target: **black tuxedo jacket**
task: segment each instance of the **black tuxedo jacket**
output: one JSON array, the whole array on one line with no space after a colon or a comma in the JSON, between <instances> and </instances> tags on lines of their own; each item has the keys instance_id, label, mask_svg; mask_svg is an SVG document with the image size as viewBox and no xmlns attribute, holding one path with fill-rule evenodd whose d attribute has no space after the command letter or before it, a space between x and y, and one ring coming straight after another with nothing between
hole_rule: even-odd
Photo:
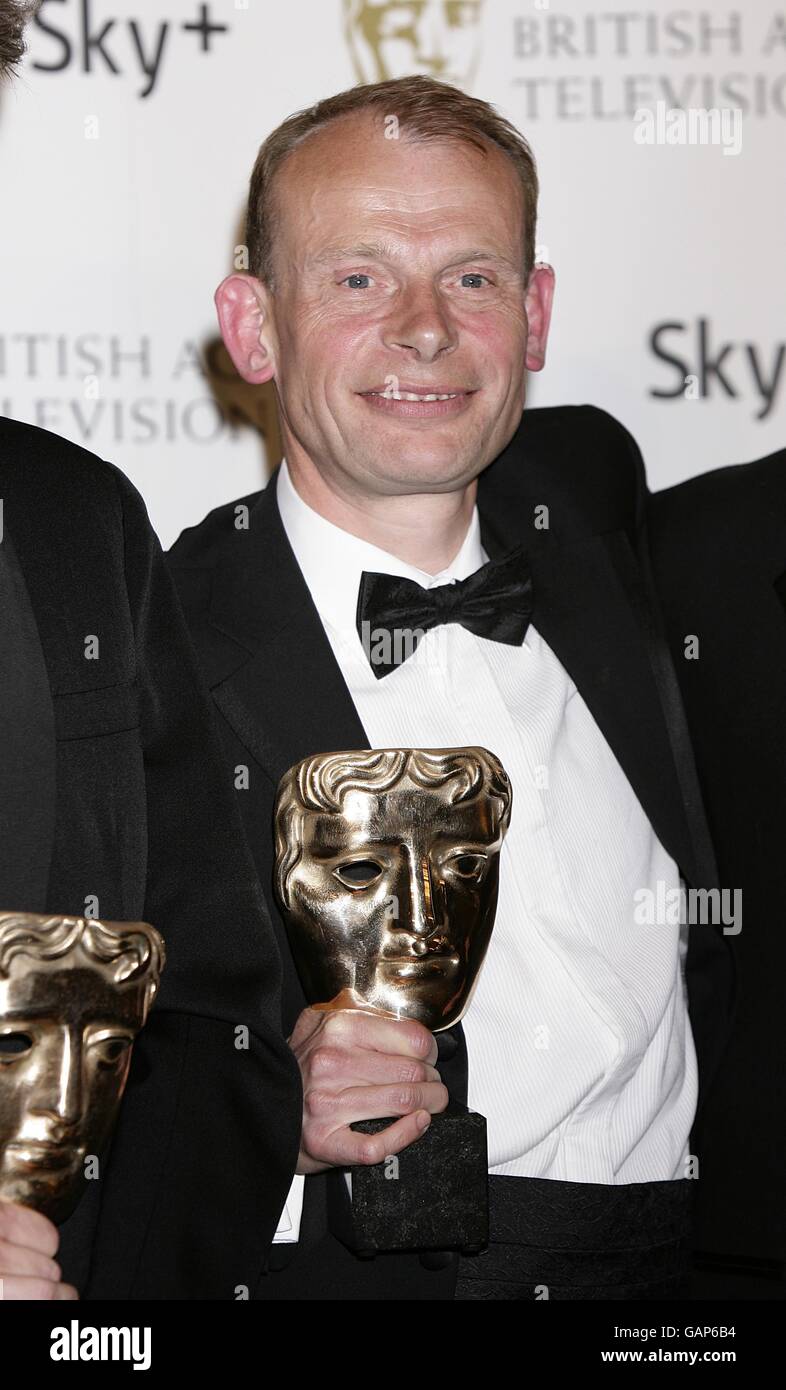
<instances>
[{"instance_id":1,"label":"black tuxedo jacket","mask_svg":"<svg viewBox=\"0 0 786 1390\"><path fill-rule=\"evenodd\" d=\"M739 995L735 1026L704 1113L697 1238L702 1253L702 1292L713 1297L716 1290L745 1297L786 1298L786 1030L782 997L786 975L786 867L784 809L786 782L786 449L764 459L707 473L653 496L648 507L651 554L671 648L681 684L723 885L742 892L742 930L729 940L735 959ZM699 638L698 655L685 659L687 637Z\"/></svg>"},{"instance_id":2,"label":"black tuxedo jacket","mask_svg":"<svg viewBox=\"0 0 786 1390\"><path fill-rule=\"evenodd\" d=\"M660 839L692 887L718 887L717 871L676 674L653 607L645 531L646 484L640 455L627 432L605 413L588 406L527 410L510 444L479 478L478 501L483 546L493 560L523 542L529 550L534 592L533 622L569 672L614 752ZM370 745L284 531L276 503L274 474L266 490L211 512L201 524L184 532L170 553L170 562L219 717L227 776L247 766L249 787L237 792L248 838L284 959L284 1026L288 1034L305 1003L272 892L272 811L278 780L293 763L312 752ZM331 1233L341 1225L345 1188L339 1172L307 1179L301 1241L296 1251L275 1251L258 1297L450 1298L455 1284L455 1257L381 1255L371 1262L356 1260ZM691 927L687 965L691 1018L699 1062L700 1095L694 1146L700 1142L698 1124L728 1034L732 1010L733 969L728 941L717 926ZM468 1061L461 1026L440 1036L440 1071L452 1095L466 1097ZM548 507L548 529L535 528L536 508Z\"/></svg>"},{"instance_id":3,"label":"black tuxedo jacket","mask_svg":"<svg viewBox=\"0 0 786 1390\"><path fill-rule=\"evenodd\" d=\"M110 1154L73 1216L62 1226L62 1275L90 1298L235 1298L256 1284L288 1187L299 1144L302 1093L298 1069L281 1033L279 954L216 745L210 702L204 692L174 589L140 496L120 471L50 433L0 418L0 494L4 527L0 553L0 908L149 920L165 937L168 959L158 999L134 1050L129 1080ZM86 658L86 639L99 641L97 659ZM248 1048L237 1047L238 1027L248 1028Z\"/></svg>"}]
</instances>

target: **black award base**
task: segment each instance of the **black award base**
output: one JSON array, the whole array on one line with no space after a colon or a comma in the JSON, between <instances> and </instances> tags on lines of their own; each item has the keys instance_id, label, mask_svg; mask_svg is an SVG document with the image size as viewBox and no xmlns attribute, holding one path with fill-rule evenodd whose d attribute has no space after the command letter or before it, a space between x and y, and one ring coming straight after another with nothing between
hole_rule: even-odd
<instances>
[{"instance_id":1,"label":"black award base","mask_svg":"<svg viewBox=\"0 0 786 1390\"><path fill-rule=\"evenodd\" d=\"M374 1255L379 1251L456 1250L474 1254L488 1243L488 1171L486 1119L453 1101L443 1113L434 1115L427 1131L408 1148L376 1165L352 1167L353 1248L360 1255ZM376 1133L390 1126L392 1118L355 1122L350 1128L365 1133Z\"/></svg>"}]
</instances>

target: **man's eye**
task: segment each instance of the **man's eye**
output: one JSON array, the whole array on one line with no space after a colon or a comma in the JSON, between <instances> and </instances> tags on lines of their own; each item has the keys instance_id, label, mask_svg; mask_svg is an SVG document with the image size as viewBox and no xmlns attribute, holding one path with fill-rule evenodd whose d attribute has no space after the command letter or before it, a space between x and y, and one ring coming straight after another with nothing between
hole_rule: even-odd
<instances>
[{"instance_id":1,"label":"man's eye","mask_svg":"<svg viewBox=\"0 0 786 1390\"><path fill-rule=\"evenodd\" d=\"M478 273L470 272L465 274L461 277L463 282L468 279L484 281L487 285L492 282L487 277ZM477 288L479 287L474 285L469 288Z\"/></svg>"},{"instance_id":2,"label":"man's eye","mask_svg":"<svg viewBox=\"0 0 786 1390\"><path fill-rule=\"evenodd\" d=\"M0 1035L0 1063L25 1054L32 1048L32 1038L26 1034L19 1032Z\"/></svg>"},{"instance_id":3,"label":"man's eye","mask_svg":"<svg viewBox=\"0 0 786 1390\"><path fill-rule=\"evenodd\" d=\"M93 1050L98 1057L100 1061L110 1064L116 1063L124 1056L130 1047L132 1041L129 1037L122 1035L116 1035L99 1039L91 1044Z\"/></svg>"},{"instance_id":4,"label":"man's eye","mask_svg":"<svg viewBox=\"0 0 786 1390\"><path fill-rule=\"evenodd\" d=\"M362 273L354 273L344 278L340 283L345 284L351 281L356 281L361 280L370 281L370 276ZM356 289L367 288L367 286L363 285L352 284L349 288Z\"/></svg>"},{"instance_id":5,"label":"man's eye","mask_svg":"<svg viewBox=\"0 0 786 1390\"><path fill-rule=\"evenodd\" d=\"M382 871L382 867L377 862L370 860L366 861L353 861L341 865L334 871L335 875L345 886L355 889L367 887L378 878Z\"/></svg>"}]
</instances>

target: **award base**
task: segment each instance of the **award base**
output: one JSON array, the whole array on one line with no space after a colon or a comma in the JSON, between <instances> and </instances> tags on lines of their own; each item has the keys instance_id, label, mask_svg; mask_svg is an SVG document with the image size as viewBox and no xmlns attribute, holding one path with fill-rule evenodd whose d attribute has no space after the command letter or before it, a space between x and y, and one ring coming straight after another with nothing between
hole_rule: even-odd
<instances>
[{"instance_id":1,"label":"award base","mask_svg":"<svg viewBox=\"0 0 786 1390\"><path fill-rule=\"evenodd\" d=\"M409 1147L375 1165L352 1167L353 1247L358 1254L370 1256L382 1251L457 1250L465 1254L476 1253L488 1243L488 1170L486 1118L452 1101L444 1112L434 1115L427 1131ZM393 1118L355 1122L350 1128L363 1133L378 1133L393 1123Z\"/></svg>"}]
</instances>

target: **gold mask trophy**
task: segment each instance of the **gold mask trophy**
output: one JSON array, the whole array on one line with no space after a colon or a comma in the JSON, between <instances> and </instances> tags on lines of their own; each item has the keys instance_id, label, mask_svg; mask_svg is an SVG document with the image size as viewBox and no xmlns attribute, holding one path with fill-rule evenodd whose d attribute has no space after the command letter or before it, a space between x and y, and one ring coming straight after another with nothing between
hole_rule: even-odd
<instances>
[{"instance_id":1,"label":"gold mask trophy","mask_svg":"<svg viewBox=\"0 0 786 1390\"><path fill-rule=\"evenodd\" d=\"M274 818L276 845L275 890L286 920L293 956L309 1003L321 1009L362 1009L417 1020L436 1033L457 1023L466 1011L491 937L497 903L500 850L510 819L512 793L508 775L495 755L480 747L438 749L395 748L312 754L289 769L279 784ZM480 1249L488 1239L486 1127L484 1118L451 1101L448 1110L434 1117L427 1132L390 1162L352 1169L353 1228L348 1242L363 1253L400 1249ZM393 1119L365 1121L352 1127L367 1133L384 1129Z\"/></svg>"},{"instance_id":2,"label":"gold mask trophy","mask_svg":"<svg viewBox=\"0 0 786 1390\"><path fill-rule=\"evenodd\" d=\"M88 1179L90 1165L96 1168L106 1149L126 1084L134 1038L143 1025L156 994L165 961L164 943L156 930L145 922L112 922L80 917L0 912L0 1198L35 1208L55 1222L63 1222L76 1207Z\"/></svg>"}]
</instances>

